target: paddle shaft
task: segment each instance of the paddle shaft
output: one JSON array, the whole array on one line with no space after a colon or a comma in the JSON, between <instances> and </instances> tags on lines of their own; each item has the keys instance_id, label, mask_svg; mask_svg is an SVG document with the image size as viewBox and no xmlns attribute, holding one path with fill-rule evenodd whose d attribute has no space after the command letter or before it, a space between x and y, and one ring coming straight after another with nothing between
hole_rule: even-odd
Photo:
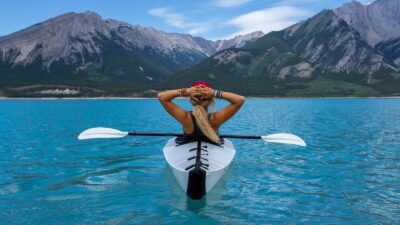
<instances>
[{"instance_id":1,"label":"paddle shaft","mask_svg":"<svg viewBox=\"0 0 400 225\"><path fill-rule=\"evenodd\" d=\"M172 133L154 133L136 132L128 132L128 135L133 136L181 136L184 134ZM220 137L225 138L242 139L261 139L261 136L253 136L235 135L220 135Z\"/></svg>"}]
</instances>

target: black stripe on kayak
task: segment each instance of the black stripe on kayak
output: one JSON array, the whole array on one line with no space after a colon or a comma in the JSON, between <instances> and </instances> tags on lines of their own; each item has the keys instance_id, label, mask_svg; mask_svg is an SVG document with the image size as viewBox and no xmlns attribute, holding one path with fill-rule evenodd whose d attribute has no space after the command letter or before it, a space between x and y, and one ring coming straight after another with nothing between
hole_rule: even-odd
<instances>
[{"instance_id":1,"label":"black stripe on kayak","mask_svg":"<svg viewBox=\"0 0 400 225\"><path fill-rule=\"evenodd\" d=\"M198 140L190 140L178 141L178 139L175 139L175 143L176 143L175 147L181 146L189 143L198 142ZM217 146L223 148L224 148L223 143L224 145L224 139L221 139L221 143L215 143L210 141L200 140L200 141Z\"/></svg>"},{"instance_id":2,"label":"black stripe on kayak","mask_svg":"<svg viewBox=\"0 0 400 225\"><path fill-rule=\"evenodd\" d=\"M198 141L197 144L196 161L193 169L189 172L189 176L187 190L187 194L190 198L195 199L201 199L206 193L206 171L202 168L207 168L208 165L202 163L201 160L201 141Z\"/></svg>"}]
</instances>

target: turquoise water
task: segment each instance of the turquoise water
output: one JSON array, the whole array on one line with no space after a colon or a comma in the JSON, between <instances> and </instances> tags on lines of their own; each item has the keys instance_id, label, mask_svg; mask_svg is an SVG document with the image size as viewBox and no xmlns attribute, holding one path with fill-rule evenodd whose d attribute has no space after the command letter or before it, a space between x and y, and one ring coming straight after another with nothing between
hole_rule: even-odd
<instances>
[{"instance_id":1,"label":"turquoise water","mask_svg":"<svg viewBox=\"0 0 400 225\"><path fill-rule=\"evenodd\" d=\"M78 141L76 136L85 129L99 126L110 127L126 131L179 132L181 127L162 110L157 100L0 100L0 224L213 224L400 224L400 99L291 99L279 100L267 99L263 100L247 100L239 114L221 128L220 132L224 134L254 134L261 135L283 132L293 133L303 138L308 144L307 148L278 144L265 144L257 140L232 140L238 152L229 170L222 180L205 199L198 201L189 200L177 185L171 172L163 159L162 148L169 138L129 137L118 139L105 139ZM184 107L189 107L186 101L179 99L178 103ZM219 107L225 104L219 101Z\"/></svg>"}]
</instances>

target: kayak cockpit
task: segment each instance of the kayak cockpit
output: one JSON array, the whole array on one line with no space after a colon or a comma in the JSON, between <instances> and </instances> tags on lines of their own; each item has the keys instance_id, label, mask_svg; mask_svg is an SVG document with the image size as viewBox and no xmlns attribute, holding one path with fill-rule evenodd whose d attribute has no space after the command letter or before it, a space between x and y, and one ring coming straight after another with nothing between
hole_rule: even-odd
<instances>
[{"instance_id":1,"label":"kayak cockpit","mask_svg":"<svg viewBox=\"0 0 400 225\"><path fill-rule=\"evenodd\" d=\"M232 160L236 152L233 147L232 143L228 140L226 140L223 145L217 145L205 142L201 142L201 147L200 160L208 172L216 171L222 169L228 165ZM165 158L170 166L177 170L184 172L191 168L195 164L197 155L197 141L183 144L176 144L174 139L170 139L164 148L164 154Z\"/></svg>"},{"instance_id":2,"label":"kayak cockpit","mask_svg":"<svg viewBox=\"0 0 400 225\"><path fill-rule=\"evenodd\" d=\"M195 199L199 199L213 188L227 170L234 157L236 152L232 144L229 140L225 140L223 144L219 145L200 141L196 141L183 144L176 144L175 138L169 140L163 150L164 155L167 162L172 169L173 173L179 184L189 197Z\"/></svg>"}]
</instances>

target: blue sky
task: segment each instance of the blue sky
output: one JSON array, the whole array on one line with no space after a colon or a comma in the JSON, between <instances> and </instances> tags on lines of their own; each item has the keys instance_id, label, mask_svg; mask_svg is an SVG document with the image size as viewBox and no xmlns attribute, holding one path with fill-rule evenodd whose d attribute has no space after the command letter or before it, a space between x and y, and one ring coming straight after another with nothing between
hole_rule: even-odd
<instances>
[{"instance_id":1,"label":"blue sky","mask_svg":"<svg viewBox=\"0 0 400 225\"><path fill-rule=\"evenodd\" d=\"M200 36L209 39L223 39L259 30L266 33L273 30L280 30L303 19L310 17L322 10L335 8L352 0L205 0L201 1L181 0L98 0L0 0L0 36L6 35L58 15L72 11L77 12L92 11L97 13L105 19L111 18L130 23L153 27L157 29L169 32L188 33L194 36ZM359 0L359 2L366 4L373 0Z\"/></svg>"}]
</instances>

